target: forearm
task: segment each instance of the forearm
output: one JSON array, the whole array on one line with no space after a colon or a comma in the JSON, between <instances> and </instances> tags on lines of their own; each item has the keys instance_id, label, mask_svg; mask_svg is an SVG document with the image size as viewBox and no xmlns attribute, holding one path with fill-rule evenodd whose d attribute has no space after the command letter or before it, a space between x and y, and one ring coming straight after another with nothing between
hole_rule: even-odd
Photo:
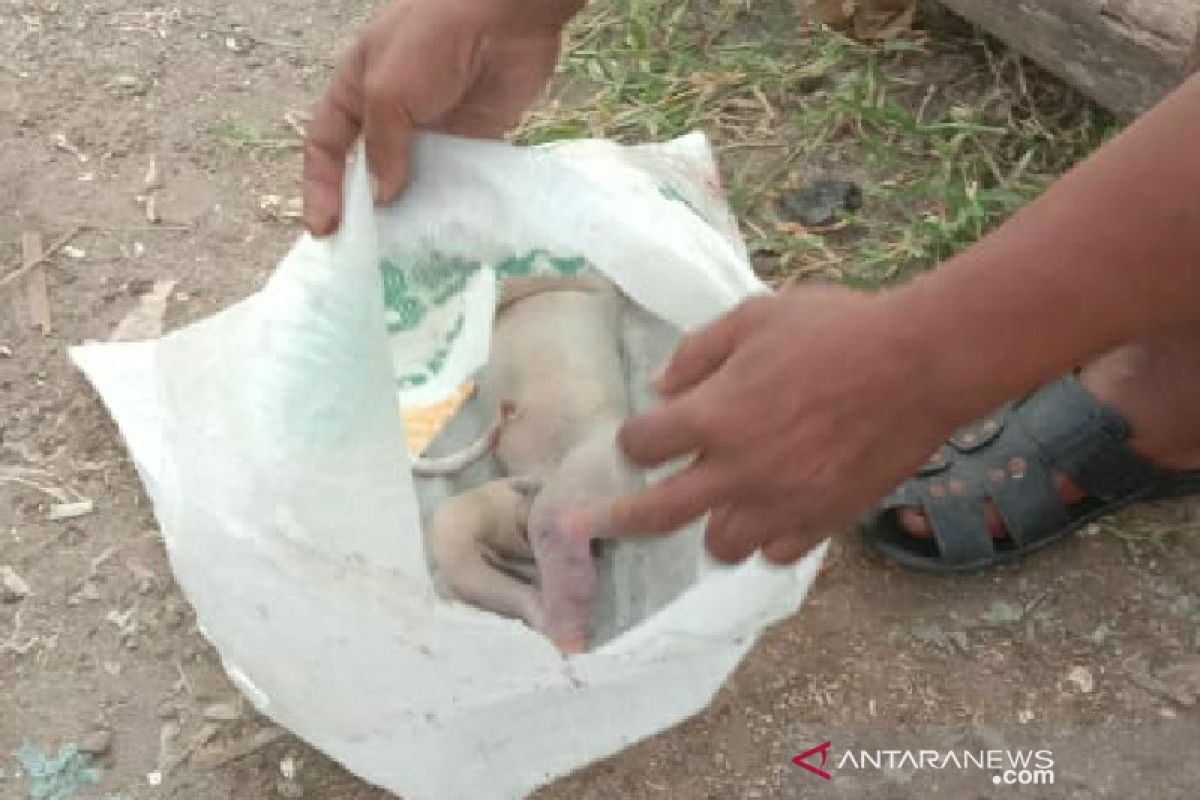
<instances>
[{"instance_id":1,"label":"forearm","mask_svg":"<svg viewBox=\"0 0 1200 800\"><path fill-rule=\"evenodd\" d=\"M965 421L1117 345L1200 320L1200 78L1193 79L977 245L891 296L906 345L928 355L929 377L948 404L945 411L956 423Z\"/></svg>"}]
</instances>

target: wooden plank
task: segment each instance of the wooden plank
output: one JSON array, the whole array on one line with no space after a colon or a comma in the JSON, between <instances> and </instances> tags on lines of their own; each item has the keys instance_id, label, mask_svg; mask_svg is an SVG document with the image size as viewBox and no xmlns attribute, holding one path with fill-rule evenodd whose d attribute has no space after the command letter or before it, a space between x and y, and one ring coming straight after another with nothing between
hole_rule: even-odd
<instances>
[{"instance_id":1,"label":"wooden plank","mask_svg":"<svg viewBox=\"0 0 1200 800\"><path fill-rule=\"evenodd\" d=\"M51 314L49 302L47 276L45 267L42 263L44 250L42 236L36 231L27 231L22 234L22 248L24 265L32 267L25 277L25 292L30 324L40 329L44 335L51 332Z\"/></svg>"},{"instance_id":2,"label":"wooden plank","mask_svg":"<svg viewBox=\"0 0 1200 800\"><path fill-rule=\"evenodd\" d=\"M1130 117L1146 110L1177 86L1186 74L1200 28L1200 0L965 0L940 0L945 6L992 34L1119 115Z\"/></svg>"},{"instance_id":3,"label":"wooden plank","mask_svg":"<svg viewBox=\"0 0 1200 800\"><path fill-rule=\"evenodd\" d=\"M24 294L19 291L13 291L10 293L11 301L12 319L15 326L23 330L29 323Z\"/></svg>"},{"instance_id":4,"label":"wooden plank","mask_svg":"<svg viewBox=\"0 0 1200 800\"><path fill-rule=\"evenodd\" d=\"M28 273L45 262L55 254L79 233L90 227L81 225L75 227L47 248L41 252L37 258L30 260L26 257L21 266L16 266L10 271L0 276L0 289L16 284ZM146 230L166 230L171 229L158 226Z\"/></svg>"}]
</instances>

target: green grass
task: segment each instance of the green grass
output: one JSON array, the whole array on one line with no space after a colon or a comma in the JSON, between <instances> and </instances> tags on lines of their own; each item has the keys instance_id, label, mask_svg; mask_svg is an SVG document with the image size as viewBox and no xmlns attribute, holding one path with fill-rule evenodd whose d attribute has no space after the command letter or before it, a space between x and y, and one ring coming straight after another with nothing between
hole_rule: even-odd
<instances>
[{"instance_id":1,"label":"green grass","mask_svg":"<svg viewBox=\"0 0 1200 800\"><path fill-rule=\"evenodd\" d=\"M896 86L873 52L847 72L845 82L825 100L800 112L797 121L799 128L816 132L812 147L821 147L841 133L860 155L866 171L874 178L865 185L873 219L854 221L868 234L855 243L843 274L856 282L878 282L949 257L970 244L1041 191L1055 178L1097 146L1114 129L1107 117L1079 100L1070 118L1049 127L1042 122L1010 116L1006 120L981 105L953 105L929 119L893 95ZM1003 95L1003 83L992 83L990 95Z\"/></svg>"},{"instance_id":2,"label":"green grass","mask_svg":"<svg viewBox=\"0 0 1200 800\"><path fill-rule=\"evenodd\" d=\"M214 124L211 133L222 144L231 149L243 152L254 151L279 151L302 147L302 141L297 137L281 137L267 134L259 124L236 115L229 115Z\"/></svg>"},{"instance_id":3,"label":"green grass","mask_svg":"<svg viewBox=\"0 0 1200 800\"><path fill-rule=\"evenodd\" d=\"M1110 119L1055 82L970 31L951 27L871 47L830 32L802 32L790 0L614 0L593 6L571 26L551 101L532 116L517 137L527 144L581 136L605 137L628 143L661 140L703 128L717 147L730 203L741 220L759 272L773 280L813 276L866 286L880 285L937 263L972 243L1090 151L1116 128ZM867 203L832 231L813 232L780 223L776 202L779 192L819 175L852 178L862 183Z\"/></svg>"}]
</instances>

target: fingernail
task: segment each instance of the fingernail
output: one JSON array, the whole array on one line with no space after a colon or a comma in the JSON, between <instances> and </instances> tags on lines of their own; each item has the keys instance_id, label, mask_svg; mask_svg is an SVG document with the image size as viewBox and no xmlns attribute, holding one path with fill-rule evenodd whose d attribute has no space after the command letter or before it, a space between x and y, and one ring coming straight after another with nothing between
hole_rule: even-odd
<instances>
[{"instance_id":1,"label":"fingernail","mask_svg":"<svg viewBox=\"0 0 1200 800\"><path fill-rule=\"evenodd\" d=\"M586 638L581 635L575 635L560 640L555 644L562 654L567 655L571 655L580 654L586 651Z\"/></svg>"},{"instance_id":2,"label":"fingernail","mask_svg":"<svg viewBox=\"0 0 1200 800\"><path fill-rule=\"evenodd\" d=\"M652 388L656 393L660 394L662 393L667 371L666 366L660 367L660 368L651 379L650 384Z\"/></svg>"},{"instance_id":3,"label":"fingernail","mask_svg":"<svg viewBox=\"0 0 1200 800\"><path fill-rule=\"evenodd\" d=\"M315 237L323 237L332 233L336 227L336 218L332 215L326 215L314 214L306 220L306 224L310 233Z\"/></svg>"}]
</instances>

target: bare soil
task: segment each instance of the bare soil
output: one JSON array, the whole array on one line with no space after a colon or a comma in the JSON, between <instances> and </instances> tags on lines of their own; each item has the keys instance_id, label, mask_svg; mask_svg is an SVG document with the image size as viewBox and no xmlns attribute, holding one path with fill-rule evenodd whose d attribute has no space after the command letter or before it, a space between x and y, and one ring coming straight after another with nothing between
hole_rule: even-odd
<instances>
[{"instance_id":1,"label":"bare soil","mask_svg":"<svg viewBox=\"0 0 1200 800\"><path fill-rule=\"evenodd\" d=\"M172 579L152 514L116 431L97 398L65 356L70 344L105 337L156 278L176 278L166 323L172 328L212 313L259 287L300 230L286 212L299 191L300 156L285 114L305 112L323 88L336 54L376 2L202 0L180 7L155 0L9 0L0 11L0 275L19 262L21 233L39 230L48 243L78 225L87 225L48 265L53 331L46 336L28 326L11 290L0 289L0 465L45 470L41 484L74 489L95 501L95 512L66 522L46 519L51 498L33 485L0 482L0 565L11 565L32 591L0 610L0 799L26 796L12 753L26 741L47 750L112 732L99 746L104 782L79 796L211 800L305 796L343 800L388 797L289 735L234 758L268 724L238 701ZM789 760L815 744L796 732L848 725L1126 725L1154 734L1165 719L1196 723L1200 642L1200 508L1187 501L1138 509L1013 568L974 578L942 579L909 575L869 557L853 537L841 538L802 612L769 630L708 709L693 720L540 791L538 798L765 798L809 796L809 778ZM150 161L156 160L165 184L155 192L163 223L150 226L137 200ZM919 777L889 797L941 797ZM978 797L1005 796L988 783L980 782ZM296 778L283 780L279 765L290 758ZM1085 779L1075 797L1101 796Z\"/></svg>"}]
</instances>

